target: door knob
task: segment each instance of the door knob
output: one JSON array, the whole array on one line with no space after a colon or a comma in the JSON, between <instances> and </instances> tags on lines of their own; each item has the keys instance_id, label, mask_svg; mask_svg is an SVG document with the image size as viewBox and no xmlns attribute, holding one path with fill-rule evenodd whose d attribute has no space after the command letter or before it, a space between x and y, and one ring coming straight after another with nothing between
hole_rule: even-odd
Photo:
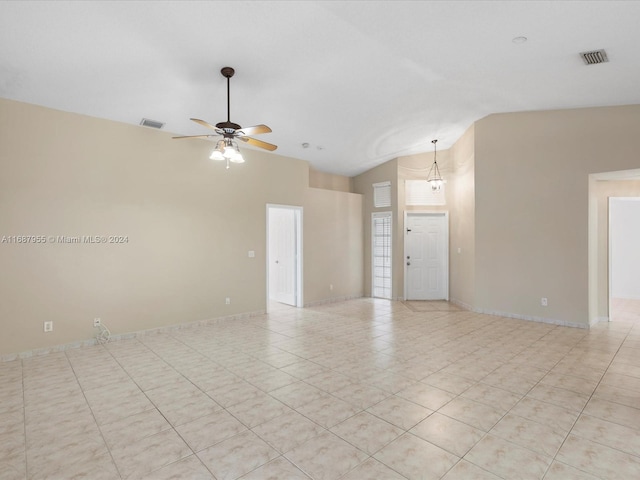
<instances>
[{"instance_id":1,"label":"door knob","mask_svg":"<svg viewBox=\"0 0 640 480\"><path fill-rule=\"evenodd\" d=\"M409 266L410 264L410 262L408 262L405 264Z\"/></svg>"},{"instance_id":2,"label":"door knob","mask_svg":"<svg viewBox=\"0 0 640 480\"><path fill-rule=\"evenodd\" d=\"M274 262L277 264L280 262L277 260Z\"/></svg>"}]
</instances>

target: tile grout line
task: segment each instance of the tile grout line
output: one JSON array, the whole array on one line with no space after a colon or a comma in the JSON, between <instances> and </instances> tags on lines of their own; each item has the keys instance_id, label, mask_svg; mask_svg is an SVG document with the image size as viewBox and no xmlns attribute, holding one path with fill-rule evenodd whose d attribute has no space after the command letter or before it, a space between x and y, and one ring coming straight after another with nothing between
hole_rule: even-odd
<instances>
[{"instance_id":1,"label":"tile grout line","mask_svg":"<svg viewBox=\"0 0 640 480\"><path fill-rule=\"evenodd\" d=\"M86 396L85 391L81 384L77 373L69 356L65 350L64 354L77 382L84 399L90 411L96 426L97 427L103 442L108 452L112 462L121 480L123 477L119 467L114 458L105 437L94 413L93 409L90 404ZM106 352L107 350L103 345L102 347Z\"/></svg>"},{"instance_id":2,"label":"tile grout line","mask_svg":"<svg viewBox=\"0 0 640 480\"><path fill-rule=\"evenodd\" d=\"M594 388L587 401L576 418L570 430L555 455L554 460L564 464L565 463L555 459L556 458L562 447L571 434L578 421L584 413L586 407L594 396L595 392L602 382L611 365L620 351L625 340L627 339L632 328L625 334L624 339L620 343L614 354L612 355L610 360L601 377ZM587 438L588 441L592 441L608 448L611 448L622 453L627 454L627 453L610 446L601 444ZM571 464L570 466L579 470L584 471L580 468ZM590 474L592 473L588 471L584 473ZM601 420L608 421L603 419Z\"/></svg>"},{"instance_id":3,"label":"tile grout line","mask_svg":"<svg viewBox=\"0 0 640 480\"><path fill-rule=\"evenodd\" d=\"M559 453L574 429L578 421L583 414L584 410L591 400L596 390L601 383L608 369L622 346L624 339L620 344L616 352L611 358L607 367L593 389L587 400L577 416L570 429L567 433L563 441L557 450L550 465L542 478L546 476L554 461L564 464L566 464L557 459ZM573 350L578 347L579 341L565 356L570 355ZM583 471L585 471L573 465L568 465L571 467ZM592 472L584 472L589 474ZM580 341L584 340L585 336ZM625 338L628 336L628 332Z\"/></svg>"},{"instance_id":4,"label":"tile grout line","mask_svg":"<svg viewBox=\"0 0 640 480\"><path fill-rule=\"evenodd\" d=\"M198 377L197 358L191 360L190 352L196 354L228 374L258 390L267 397L285 405L287 409L301 416L321 428L321 433L331 434L366 454L366 459L340 475L341 479L371 459L378 461L373 455L382 450L402 436L408 434L444 450L450 451L410 431L435 413L443 414L442 409L456 399L464 399L478 404L496 408L485 401L479 401L471 397L466 397L465 393L475 386L483 385L512 394L514 393L502 385L485 384L483 380L507 365L512 365L514 370L505 370L505 379L517 380L518 368L533 368L541 370L541 375L528 389L524 394L516 393L520 398L512 405L502 402L508 406L502 414L474 445L491 435L491 431L525 399L536 388L544 384L545 389L537 393L538 397L551 399L554 403L532 397L538 402L567 410L566 405L577 403L577 410L568 409L576 415L541 477L547 477L554 462L592 474L590 470L576 467L557 460L558 455L574 430L578 422L595 396L596 390L603 385L604 378L610 371L625 343L632 335L634 331L632 326L622 336L623 330L597 331L593 336L586 332L578 338L574 335L561 335L556 342L554 337L565 331L563 327L553 326L553 330L547 330L543 333L537 329L522 329L510 322L502 322L496 317L494 321L482 323L484 316L479 314L462 318L448 312L440 316L430 325L428 321L423 324L419 323L422 315L402 316L394 317L393 308L386 313L372 313L369 308L358 309L351 304L349 311L317 311L306 317L297 318L280 315L276 317L284 326L280 330L287 331L288 335L269 329L262 329L276 334L264 337L257 332L257 321L267 321L269 316L257 320L252 319L242 323L240 330L228 328L213 332L216 335L208 336L200 341L193 331L179 331L163 332L158 336L138 338L136 344L151 353L153 357L176 373L176 380L181 378L199 392L207 396L225 412L235 418L251 432L276 451L278 455L264 464L279 458L289 461L287 457L254 431L258 426L287 414L281 413L272 419L265 420L262 417L260 422L252 427L246 425L205 391L205 385L212 384L208 376ZM397 394L414 385L421 384L435 388L445 385L445 391L456 395L435 410L428 409L430 413L414 425L405 428L400 426L402 433L381 447L372 455L358 446L359 442L352 443L331 430L332 427L324 427L297 410L308 403L295 408L272 395L273 391L295 384L308 385L329 396L344 402L345 400L328 391L309 382L311 378L322 373L308 375L312 364L317 365L328 373L343 376L349 381L349 386L358 384L368 387L388 386L387 381L397 384L389 376L403 377L402 368L409 365L426 365L435 360L436 370L417 380L414 376L406 377L410 383L394 393L386 388L381 389L386 396L364 409L360 404L355 406L357 411L335 425L339 425L362 413L367 413L384 422L391 423L387 420L368 410L385 401L395 397L425 409L425 406ZM130 360L122 364L120 360L129 356L115 355L119 352L103 346L117 366L145 397L173 431L189 448L189 452L197 458L197 454L187 443L185 439L151 399L147 392L156 389L160 393L168 383L150 381L142 368L131 373L124 367L125 363L130 367L134 365ZM301 369L298 374L292 376L292 383L271 388L271 381L278 382L277 378L265 379L272 371L292 375L282 369L293 364L279 366L269 363L268 358L272 349L296 357ZM107 443L106 438L90 404L80 379L89 380L83 373L80 357L76 357L75 351L63 352L66 363L73 373L75 382L82 392L85 404L89 406L94 422L97 426L118 475L123 477ZM374 348L372 336L366 335L358 337L356 333L382 316L388 316L388 320L378 324L382 326L394 325L403 332L393 343L387 342L390 328L381 328L379 336L383 336L386 344L382 352ZM27 412L26 397L32 395L25 390L25 385L31 385L25 375L24 359L20 363L21 370L23 428L25 439L25 471L28 475L26 414ZM585 378L590 368L600 372L602 363L607 364L588 396L574 390L581 386L571 379ZM223 364L217 362L221 357L214 354L217 348L227 351L223 346L225 342L229 342L229 349L235 352L233 356L237 359ZM473 370L473 363L478 361L482 355L491 354L492 349L497 355L481 367L494 367L488 371L483 368ZM500 347L500 343L514 333L522 333L522 339L511 346ZM473 446L441 475L445 476L458 465L474 447ZM455 382L457 378L473 383L462 390L457 389L465 384L449 384L449 378ZM579 436L622 453L628 453L598 441L592 440L593 436ZM534 450L498 436L501 440L539 455ZM181 461L190 456L188 455L162 466L154 468L154 472ZM248 343L243 343L244 336L255 332L259 334L260 338L250 339ZM262 373L251 376L251 362L259 362L255 364ZM571 369L571 363L582 365L585 369ZM372 361L379 355L384 355L386 359L379 362ZM562 395L563 391L576 394L583 398ZM476 467L498 476L503 476L472 463ZM242 478L264 466L260 465L251 471L243 473ZM322 347L322 342L334 342L333 347ZM405 478L401 473L385 463L380 463ZM336 358L340 355L342 360L338 363L330 361L332 356ZM398 349L408 352L408 356L398 356ZM535 420L524 417L527 421L541 425L546 425ZM540 361L534 364L536 352L541 356ZM526 377L530 374L537 378L537 371L531 370ZM445 415L468 426L467 422ZM154 359L151 377L156 372ZM29 375L38 374L36 370L29 370ZM423 381L433 375L431 383ZM555 360L553 364L547 362L546 358ZM585 403L580 407L580 403L572 400L581 400ZM613 400L614 405L626 406ZM226 381L224 377L211 377L211 380L220 378ZM328 377L320 381L332 382ZM567 376L564 380L554 375ZM211 343L211 348L206 348L207 342ZM296 467L306 475L306 470ZM615 424L622 425L621 421L614 421ZM608 350L615 347L614 354ZM263 364L270 369L261 369ZM300 445L310 440L305 438ZM199 461L209 470L206 463ZM444 361L437 361L439 355ZM30 365L37 368L39 363ZM143 390L144 385L151 388ZM400 466L394 459L394 465ZM423 312L428 317L430 312ZM468 372L469 377L465 376L464 372ZM165 337L171 341L164 342ZM254 378L257 384L251 383ZM173 342L180 345L174 347ZM334 366L326 366L329 362ZM473 371L478 372L471 377ZM616 349L615 342L619 342ZM547 338L546 344L542 341ZM558 354L562 355L556 360ZM515 382L514 388L519 384ZM303 362L309 362L306 366Z\"/></svg>"},{"instance_id":5,"label":"tile grout line","mask_svg":"<svg viewBox=\"0 0 640 480\"><path fill-rule=\"evenodd\" d=\"M22 388L22 417L24 437L24 451L25 473L25 478L28 479L29 477L29 466L27 452L28 447L27 438L27 430L26 425L27 421L26 402L25 388L24 369L24 361L22 358L20 361L21 382Z\"/></svg>"},{"instance_id":6,"label":"tile grout line","mask_svg":"<svg viewBox=\"0 0 640 480\"><path fill-rule=\"evenodd\" d=\"M532 386L528 389L526 393L522 394L507 390L488 384L484 384L491 387L500 389L517 395L521 395L521 398L498 419L489 430L485 431L482 437L461 457L459 461L454 464L449 471L455 467L459 463L464 460L472 464L481 469L499 477L505 478L495 472L490 471L479 465L465 458L472 449L485 438L490 435L491 430L515 408L536 386L540 384L542 379L556 366L563 360L561 359L554 364L554 366L548 369L546 374ZM437 412L450 418L465 424L473 428L478 428L460 420L449 416L443 413L440 413L440 410L457 398L461 397L463 393L467 391L475 385L483 384L481 380L494 373L516 357L522 352L531 347L532 343L530 345L521 349L519 353L514 354L507 360L480 379L472 386L468 388L451 400L437 410ZM498 436L502 440L514 445L519 448L523 448L537 455L538 453L526 447L520 445ZM551 334L551 330L534 342L536 343L545 337ZM552 460L547 468L541 478L543 479L554 460ZM537 423L539 423L533 420L525 419Z\"/></svg>"},{"instance_id":7,"label":"tile grout line","mask_svg":"<svg viewBox=\"0 0 640 480\"><path fill-rule=\"evenodd\" d=\"M205 464L200 459L195 452L187 442L185 438L180 434L175 425L170 421L156 404L147 394L115 356L113 352L109 351L110 354L127 375L134 384L138 387L140 391L154 407L154 408L162 417L167 423L173 431L185 444L191 452L210 473L213 474ZM181 376L199 390L202 391L198 386L194 384L179 371L172 366L154 350L138 338L138 343L144 347ZM178 459L165 465L164 465L144 474L147 475L173 464L181 461L189 456ZM173 338L170 332L163 332L159 335L166 333L169 337ZM161 386L153 388L162 388ZM203 392L206 396L206 392Z\"/></svg>"}]
</instances>

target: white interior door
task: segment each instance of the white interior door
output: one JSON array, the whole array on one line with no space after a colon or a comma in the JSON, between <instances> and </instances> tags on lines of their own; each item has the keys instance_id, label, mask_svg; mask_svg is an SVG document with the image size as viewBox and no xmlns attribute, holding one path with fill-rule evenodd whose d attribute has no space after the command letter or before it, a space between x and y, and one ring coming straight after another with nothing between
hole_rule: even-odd
<instances>
[{"instance_id":1,"label":"white interior door","mask_svg":"<svg viewBox=\"0 0 640 480\"><path fill-rule=\"evenodd\" d=\"M269 251L268 260L268 281L269 299L293 306L297 306L298 264L297 266L298 252L297 230L298 226L298 215L296 210L292 208L268 207L268 247Z\"/></svg>"},{"instance_id":2,"label":"white interior door","mask_svg":"<svg viewBox=\"0 0 640 480\"><path fill-rule=\"evenodd\" d=\"M405 224L406 300L448 300L448 215L444 213L407 213Z\"/></svg>"}]
</instances>

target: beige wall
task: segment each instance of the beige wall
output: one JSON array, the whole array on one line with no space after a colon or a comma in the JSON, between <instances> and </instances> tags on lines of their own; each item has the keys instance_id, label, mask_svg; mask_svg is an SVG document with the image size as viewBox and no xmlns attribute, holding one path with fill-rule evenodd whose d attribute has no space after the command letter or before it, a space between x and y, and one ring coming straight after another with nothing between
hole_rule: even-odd
<instances>
[{"instance_id":1,"label":"beige wall","mask_svg":"<svg viewBox=\"0 0 640 480\"><path fill-rule=\"evenodd\" d=\"M350 242L345 243L345 224L362 215L358 195L332 191L316 192L309 190L308 163L244 148L246 163L225 170L223 163L209 161L210 142L199 140L172 140L166 132L92 118L0 99L0 235L25 235L63 236L126 235L127 244L0 244L0 262L2 266L0 314L0 355L90 339L97 333L92 326L93 317L99 317L116 334L236 314L266 310L266 203L304 206L305 252L305 300L332 298L323 286L335 283L341 296L356 296L362 292L362 242L356 247L359 226L347 228ZM340 271L341 281L324 265L323 252L348 269ZM43 321L54 321L54 332L43 334ZM255 250L256 258L248 258L248 250ZM225 305L225 297L231 297L231 305Z\"/></svg>"},{"instance_id":2,"label":"beige wall","mask_svg":"<svg viewBox=\"0 0 640 480\"><path fill-rule=\"evenodd\" d=\"M0 236L26 235L61 236L126 235L126 244L23 244L1 243L0 353L11 353L88 339L95 335L91 320L99 316L116 334L235 314L265 311L265 235L267 203L304 206L305 304L371 293L371 212L392 210L394 225L394 299L403 297L403 183L408 167L419 170L432 154L394 159L348 181L310 173L307 162L245 149L246 164L224 170L224 165L208 160L209 141L172 141L169 133L62 112L0 99ZM437 152L447 183L447 207L450 212L450 298L475 310L584 326L606 315L604 284L602 197L591 174L640 168L640 105L569 110L492 115L476 123L449 151ZM374 209L372 183L391 180L393 207ZM43 321L54 321L54 333L42 333ZM344 189L348 183L358 195L335 190ZM549 298L549 307L539 305L542 296ZM247 251L255 250L256 258L248 258ZM330 189L309 188L310 183Z\"/></svg>"},{"instance_id":3,"label":"beige wall","mask_svg":"<svg viewBox=\"0 0 640 480\"><path fill-rule=\"evenodd\" d=\"M355 178L355 189L364 195L363 201L365 246L364 275L365 294L370 296L370 218L373 211L371 184L390 179L394 186L392 211L394 215L394 298L402 298L404 287L403 218L407 210L446 210L450 212L450 299L476 311L584 327L606 316L607 306L603 265L602 224L597 221L600 200L590 192L591 174L639 168L640 126L640 106L596 108L492 115L477 122L448 150L438 152L438 162L447 181L447 205L442 207L404 207L404 180L425 174L433 158L431 153L401 157L371 170ZM541 297L547 297L549 304L546 308L541 305Z\"/></svg>"},{"instance_id":4,"label":"beige wall","mask_svg":"<svg viewBox=\"0 0 640 480\"><path fill-rule=\"evenodd\" d=\"M309 171L309 187L329 190L333 190L353 193L353 178L335 174L326 173L310 168Z\"/></svg>"},{"instance_id":5,"label":"beige wall","mask_svg":"<svg viewBox=\"0 0 640 480\"><path fill-rule=\"evenodd\" d=\"M332 299L341 299L363 295L363 254L362 199L361 195L309 188L305 193L304 212L304 303L307 305Z\"/></svg>"},{"instance_id":6,"label":"beige wall","mask_svg":"<svg viewBox=\"0 0 640 480\"><path fill-rule=\"evenodd\" d=\"M448 195L448 202L450 209L450 300L467 308L472 308L475 304L475 174L474 156L475 148L474 128L472 125L450 150L452 176L447 183Z\"/></svg>"},{"instance_id":7,"label":"beige wall","mask_svg":"<svg viewBox=\"0 0 640 480\"><path fill-rule=\"evenodd\" d=\"M589 254L589 174L640 168L640 135L640 106L596 108L492 115L475 123L475 285L476 295L474 307L478 310L567 323L573 325L588 325L598 314L597 300L589 304L589 291L597 282L590 282L589 262L594 260ZM541 297L548 297L549 307L540 306Z\"/></svg>"}]
</instances>

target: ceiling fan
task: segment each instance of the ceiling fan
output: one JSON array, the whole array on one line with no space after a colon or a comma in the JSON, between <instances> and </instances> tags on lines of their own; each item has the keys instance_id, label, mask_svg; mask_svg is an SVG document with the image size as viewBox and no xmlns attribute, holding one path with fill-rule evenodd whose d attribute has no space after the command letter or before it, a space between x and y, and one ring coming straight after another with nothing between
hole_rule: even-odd
<instances>
[{"instance_id":1,"label":"ceiling fan","mask_svg":"<svg viewBox=\"0 0 640 480\"><path fill-rule=\"evenodd\" d=\"M212 153L210 158L216 160L226 160L229 169L229 162L240 163L244 162L235 139L242 141L251 145L271 151L276 150L277 146L248 136L253 135L268 133L272 131L268 126L262 124L243 128L239 125L230 121L230 78L234 75L235 71L232 67L223 67L220 72L227 80L227 121L217 123L215 126L203 120L195 118L189 119L199 124L214 131L215 133L199 135L183 136L173 137L173 139L196 138L208 138L218 136L222 137L217 143L215 148Z\"/></svg>"}]
</instances>

